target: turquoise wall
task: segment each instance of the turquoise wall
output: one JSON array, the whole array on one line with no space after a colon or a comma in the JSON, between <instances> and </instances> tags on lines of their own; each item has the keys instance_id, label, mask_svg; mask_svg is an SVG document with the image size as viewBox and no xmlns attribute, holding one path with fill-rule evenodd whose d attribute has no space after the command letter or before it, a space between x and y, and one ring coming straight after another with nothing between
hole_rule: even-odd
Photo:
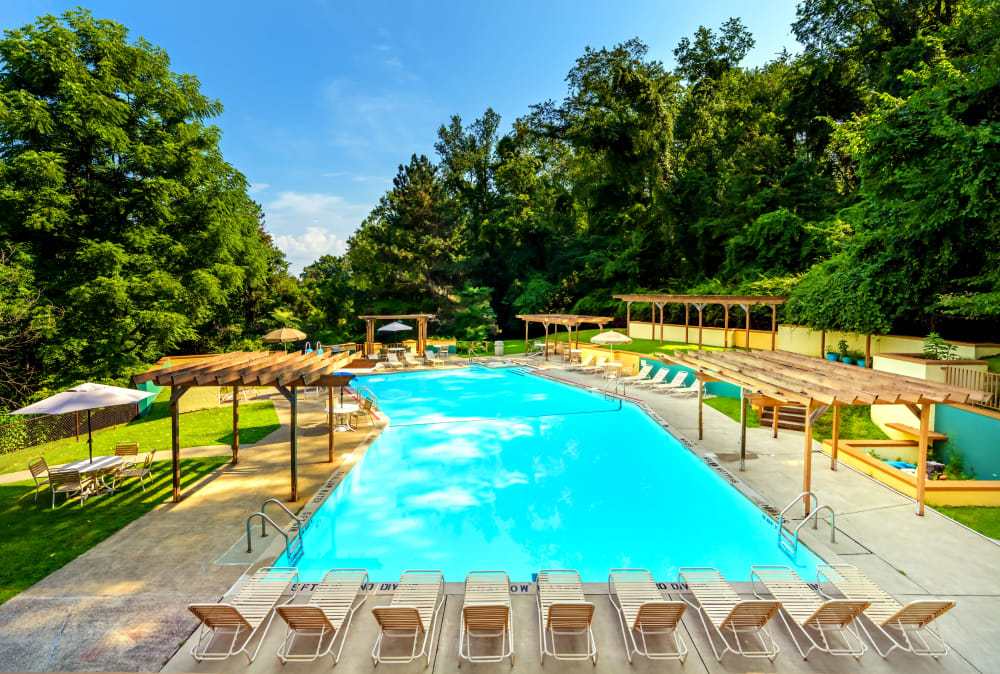
<instances>
[{"instance_id":1,"label":"turquoise wall","mask_svg":"<svg viewBox=\"0 0 1000 674\"><path fill-rule=\"evenodd\" d=\"M640 367L647 365L653 366L653 371L649 374L653 377L659 369L667 368L668 372L665 379L669 381L675 376L678 371L682 370L691 373L684 379L683 386L691 386L695 380L691 368L678 365L667 365L657 359L640 358Z\"/></svg>"},{"instance_id":2,"label":"turquoise wall","mask_svg":"<svg viewBox=\"0 0 1000 674\"><path fill-rule=\"evenodd\" d=\"M138 417L145 417L149 412L156 397L155 395L138 403ZM145 391L153 391L158 395L163 389L165 387L157 386L153 382L149 381L137 385L138 390ZM171 361L167 360L163 367L169 367Z\"/></svg>"},{"instance_id":3,"label":"turquoise wall","mask_svg":"<svg viewBox=\"0 0 1000 674\"><path fill-rule=\"evenodd\" d=\"M1000 480L1000 419L942 404L936 406L934 430L948 435L948 441L934 443L934 451L939 461L947 463L954 451L960 452L963 458L963 472L980 480Z\"/></svg>"},{"instance_id":4,"label":"turquoise wall","mask_svg":"<svg viewBox=\"0 0 1000 674\"><path fill-rule=\"evenodd\" d=\"M705 393L711 395L736 399L740 399L740 387L727 382L709 382L705 384Z\"/></svg>"}]
</instances>

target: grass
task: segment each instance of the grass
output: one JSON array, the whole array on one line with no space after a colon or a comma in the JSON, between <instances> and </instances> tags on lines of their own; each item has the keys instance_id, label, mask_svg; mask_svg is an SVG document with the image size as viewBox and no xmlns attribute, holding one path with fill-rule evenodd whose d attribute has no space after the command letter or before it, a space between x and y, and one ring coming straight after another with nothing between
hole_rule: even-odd
<instances>
[{"instance_id":1,"label":"grass","mask_svg":"<svg viewBox=\"0 0 1000 674\"><path fill-rule=\"evenodd\" d=\"M164 389L157 397L148 415L121 426L99 430L93 433L94 455L112 454L115 443L119 441L137 441L141 451L169 449L171 431L169 401L169 389ZM229 405L182 414L180 420L180 440L182 448L208 445L230 445L232 440L232 411ZM24 470L31 459L41 455L51 465L59 465L89 456L85 432L81 432L79 443L74 436L0 455L0 474ZM240 444L253 444L280 427L273 403L269 401L260 403L240 403Z\"/></svg>"},{"instance_id":2,"label":"grass","mask_svg":"<svg viewBox=\"0 0 1000 674\"><path fill-rule=\"evenodd\" d=\"M704 404L721 412L739 424L740 418L740 400L726 397L714 397L703 400ZM759 416L758 412L751 407L748 407L747 420L747 428L760 428Z\"/></svg>"},{"instance_id":3,"label":"grass","mask_svg":"<svg viewBox=\"0 0 1000 674\"><path fill-rule=\"evenodd\" d=\"M645 354L652 354L658 351L667 353L671 353L674 349L697 349L697 344L692 344L679 342L665 341L661 344L658 340L633 338L631 343L614 347L618 350L625 350ZM524 353L525 339L505 340L505 353ZM598 346L590 343L589 339L605 330L595 329L579 331L579 339L582 346L585 342L588 346ZM560 332L554 337L550 332L549 341L557 341L566 342L568 338L567 333L560 327ZM529 343L540 342L544 341L544 336L528 339ZM717 347L704 346L704 350L722 350Z\"/></svg>"},{"instance_id":4,"label":"grass","mask_svg":"<svg viewBox=\"0 0 1000 674\"><path fill-rule=\"evenodd\" d=\"M934 508L943 514L991 538L1000 539L1000 507L958 506L953 507L935 506Z\"/></svg>"},{"instance_id":5,"label":"grass","mask_svg":"<svg viewBox=\"0 0 1000 674\"><path fill-rule=\"evenodd\" d=\"M19 482L0 485L0 579L0 603L4 602L69 562L172 496L170 462L154 462L152 472L153 482L143 491L135 478L130 480L115 493L94 497L81 506L77 500L68 500L57 494L57 508L51 509L51 494L45 489L39 494L37 502L33 501L34 487L32 482ZM226 457L181 459L181 488L185 488L229 461Z\"/></svg>"},{"instance_id":6,"label":"grass","mask_svg":"<svg viewBox=\"0 0 1000 674\"><path fill-rule=\"evenodd\" d=\"M873 440L890 438L870 418L870 406L848 406L841 408L839 437L843 439L868 439ZM826 439L832 438L832 428L833 412L832 408L826 411L822 417L816 421L813 427L813 436L815 440L821 442Z\"/></svg>"},{"instance_id":7,"label":"grass","mask_svg":"<svg viewBox=\"0 0 1000 674\"><path fill-rule=\"evenodd\" d=\"M987 363L989 372L1000 373L1000 354L986 358Z\"/></svg>"}]
</instances>

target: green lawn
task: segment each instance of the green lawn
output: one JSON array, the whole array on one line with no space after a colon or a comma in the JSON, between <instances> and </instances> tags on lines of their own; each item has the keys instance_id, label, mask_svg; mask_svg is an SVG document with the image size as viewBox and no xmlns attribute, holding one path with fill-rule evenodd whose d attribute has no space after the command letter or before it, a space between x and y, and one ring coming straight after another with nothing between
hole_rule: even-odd
<instances>
[{"instance_id":1,"label":"green lawn","mask_svg":"<svg viewBox=\"0 0 1000 674\"><path fill-rule=\"evenodd\" d=\"M988 364L988 371L998 373L1000 373L1000 354L990 357L986 359Z\"/></svg>"},{"instance_id":2,"label":"green lawn","mask_svg":"<svg viewBox=\"0 0 1000 674\"><path fill-rule=\"evenodd\" d=\"M935 506L934 508L943 514L985 535L995 539L1000 539L1000 507L988 507L966 506L949 507Z\"/></svg>"},{"instance_id":3,"label":"green lawn","mask_svg":"<svg viewBox=\"0 0 1000 674\"><path fill-rule=\"evenodd\" d=\"M152 449L163 451L170 449L170 430L169 389L164 389L157 397L148 415L121 426L94 431L94 455L112 454L117 441L138 441L142 452ZM182 447L222 444L232 444L232 410L230 405L182 414L180 418L180 441ZM29 461L38 456L43 456L50 465L57 465L86 457L88 452L85 432L81 432L80 442L71 437L0 455L0 474L26 470ZM257 403L240 403L240 440L242 444L253 444L280 427L273 403L269 401Z\"/></svg>"},{"instance_id":4,"label":"green lawn","mask_svg":"<svg viewBox=\"0 0 1000 674\"><path fill-rule=\"evenodd\" d=\"M725 397L704 398L704 404L717 410L739 423L740 419L740 401L737 399ZM747 422L747 428L760 428L758 412L751 407L748 407Z\"/></svg>"},{"instance_id":5,"label":"green lawn","mask_svg":"<svg viewBox=\"0 0 1000 674\"><path fill-rule=\"evenodd\" d=\"M38 496L37 502L33 501L34 488L32 482L19 482L0 485L0 582L0 604L60 568L167 499L172 495L170 462L154 462L152 471L153 481L143 492L136 479L130 480L115 493L93 497L81 506L77 500L66 501L65 496L57 495L57 506L52 510L50 493L46 487ZM181 488L185 488L229 461L226 457L181 459Z\"/></svg>"},{"instance_id":6,"label":"green lawn","mask_svg":"<svg viewBox=\"0 0 1000 674\"><path fill-rule=\"evenodd\" d=\"M890 439L870 418L870 406L849 406L841 408L839 437L845 439ZM832 408L826 411L822 417L815 422L813 429L813 436L816 441L832 438L832 428L833 412Z\"/></svg>"}]
</instances>

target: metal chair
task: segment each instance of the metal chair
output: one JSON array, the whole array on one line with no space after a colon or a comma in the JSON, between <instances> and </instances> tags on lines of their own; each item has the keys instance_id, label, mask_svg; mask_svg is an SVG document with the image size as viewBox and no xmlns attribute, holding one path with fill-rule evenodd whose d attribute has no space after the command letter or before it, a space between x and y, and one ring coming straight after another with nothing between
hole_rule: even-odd
<instances>
[{"instance_id":1,"label":"metal chair","mask_svg":"<svg viewBox=\"0 0 1000 674\"><path fill-rule=\"evenodd\" d=\"M119 470L115 476L115 485L119 480L123 480L132 477L138 478L144 492L145 488L143 478L148 476L152 483L151 471L151 467L156 449L149 451L141 465L133 464L126 466Z\"/></svg>"},{"instance_id":2,"label":"metal chair","mask_svg":"<svg viewBox=\"0 0 1000 674\"><path fill-rule=\"evenodd\" d=\"M39 457L29 462L29 471L31 472L35 485L34 501L37 501L37 497L41 487L49 484L48 474L49 470L46 462L43 457Z\"/></svg>"},{"instance_id":3,"label":"metal chair","mask_svg":"<svg viewBox=\"0 0 1000 674\"><path fill-rule=\"evenodd\" d=\"M49 469L48 474L52 496L52 508L55 507L56 493L65 493L67 500L75 494L79 494L81 498L80 505L84 503L93 490L94 482L93 478L83 478L78 470L53 470Z\"/></svg>"}]
</instances>

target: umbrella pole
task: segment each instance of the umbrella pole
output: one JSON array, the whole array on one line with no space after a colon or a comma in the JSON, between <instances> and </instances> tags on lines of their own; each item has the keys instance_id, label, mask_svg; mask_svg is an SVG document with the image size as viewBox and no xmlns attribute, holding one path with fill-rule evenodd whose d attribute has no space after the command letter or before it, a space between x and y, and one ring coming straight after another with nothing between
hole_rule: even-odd
<instances>
[{"instance_id":1,"label":"umbrella pole","mask_svg":"<svg viewBox=\"0 0 1000 674\"><path fill-rule=\"evenodd\" d=\"M90 463L93 462L92 441L91 409L87 409L88 415L88 435L89 455Z\"/></svg>"}]
</instances>

